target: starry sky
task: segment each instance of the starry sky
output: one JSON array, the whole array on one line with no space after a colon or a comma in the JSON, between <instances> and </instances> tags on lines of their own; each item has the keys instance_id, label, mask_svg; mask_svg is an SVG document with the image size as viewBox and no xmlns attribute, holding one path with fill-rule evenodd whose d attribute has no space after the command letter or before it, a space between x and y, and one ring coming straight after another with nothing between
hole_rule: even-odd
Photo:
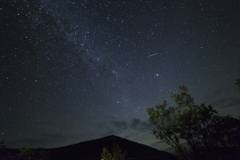
<instances>
[{"instance_id":1,"label":"starry sky","mask_svg":"<svg viewBox=\"0 0 240 160\"><path fill-rule=\"evenodd\" d=\"M88 0L6 0L1 2L0 11L1 18L0 49L0 142L2 139L9 148L30 147L41 147L48 148L64 146L80 142L99 138L113 134L119 136L163 150L169 147L155 138L151 133L153 129L148 120L146 108L153 107L165 99L169 100L169 105L174 105L170 98L170 94L178 90L178 86L185 85L197 104L203 103L210 104L218 110L221 115L229 114L235 118L240 116L240 92L235 84L235 79L240 78L240 3L236 0L211 1L207 0Z\"/></svg>"}]
</instances>

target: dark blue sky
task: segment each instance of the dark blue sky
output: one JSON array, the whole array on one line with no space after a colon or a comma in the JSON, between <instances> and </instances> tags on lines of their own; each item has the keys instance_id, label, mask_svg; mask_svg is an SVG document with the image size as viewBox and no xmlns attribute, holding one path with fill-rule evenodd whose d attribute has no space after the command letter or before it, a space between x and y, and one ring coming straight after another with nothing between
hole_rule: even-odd
<instances>
[{"instance_id":1,"label":"dark blue sky","mask_svg":"<svg viewBox=\"0 0 240 160\"><path fill-rule=\"evenodd\" d=\"M188 87L197 104L205 102L214 106L221 114L239 117L240 93L234 81L240 77L240 4L237 0L224 0L216 2L184 0L177 1L161 0L114 0L110 1L88 0L83 1L57 0L50 1L46 0L32 1L25 0L17 1L12 0L2 2L0 9L1 20L0 57L0 140L4 141L8 147L57 147L94 139L113 134L161 149L167 148L166 144L160 142L151 134L152 128L148 121L146 108L153 107L165 99L170 99L170 94L178 90L178 86L183 85Z\"/></svg>"}]
</instances>

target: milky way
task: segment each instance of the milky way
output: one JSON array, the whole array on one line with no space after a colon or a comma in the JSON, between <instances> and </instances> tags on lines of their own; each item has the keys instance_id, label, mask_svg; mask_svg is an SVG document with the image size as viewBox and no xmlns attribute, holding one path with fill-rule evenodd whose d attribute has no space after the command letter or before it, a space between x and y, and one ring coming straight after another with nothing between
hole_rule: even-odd
<instances>
[{"instance_id":1,"label":"milky way","mask_svg":"<svg viewBox=\"0 0 240 160\"><path fill-rule=\"evenodd\" d=\"M4 141L8 147L57 147L114 134L161 149L166 149L165 143L157 144L158 140L151 134L152 128L148 121L146 108L152 107L166 99L170 99L169 95L177 90L178 86L186 85L198 104L204 102L212 105L222 114L229 114L235 117L239 117L239 92L234 82L240 75L240 20L239 3L231 0L225 0L216 3L205 0L201 1L160 1L156 0L110 1L87 0L83 1L57 0L50 1L46 0L32 1L23 0L17 1L3 1L0 11L1 16L0 83L0 109L1 113L0 140Z\"/></svg>"}]
</instances>

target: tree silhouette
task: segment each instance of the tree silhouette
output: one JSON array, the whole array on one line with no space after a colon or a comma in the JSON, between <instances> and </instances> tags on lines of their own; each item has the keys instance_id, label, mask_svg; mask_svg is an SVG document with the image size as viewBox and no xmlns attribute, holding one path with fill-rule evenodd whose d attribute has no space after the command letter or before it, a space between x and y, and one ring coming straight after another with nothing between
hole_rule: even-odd
<instances>
[{"instance_id":1,"label":"tree silhouette","mask_svg":"<svg viewBox=\"0 0 240 160\"><path fill-rule=\"evenodd\" d=\"M15 156L11 155L8 156L7 160L49 160L49 152L42 148L36 149L23 148L25 147L19 149L19 151L21 153L16 154Z\"/></svg>"},{"instance_id":2,"label":"tree silhouette","mask_svg":"<svg viewBox=\"0 0 240 160\"><path fill-rule=\"evenodd\" d=\"M113 158L111 154L106 147L104 147L101 154L102 160L113 160Z\"/></svg>"},{"instance_id":3,"label":"tree silhouette","mask_svg":"<svg viewBox=\"0 0 240 160\"><path fill-rule=\"evenodd\" d=\"M108 151L106 147L104 147L101 154L102 160L125 160L126 156L126 151L124 152L123 153L119 145L115 142L112 146L112 154Z\"/></svg>"},{"instance_id":4,"label":"tree silhouette","mask_svg":"<svg viewBox=\"0 0 240 160\"><path fill-rule=\"evenodd\" d=\"M5 146L3 141L0 141L0 148L5 148L7 146Z\"/></svg>"},{"instance_id":5,"label":"tree silhouette","mask_svg":"<svg viewBox=\"0 0 240 160\"><path fill-rule=\"evenodd\" d=\"M125 160L126 156L126 151L124 152L122 152L122 150L119 145L115 142L112 147L113 155L114 160Z\"/></svg>"},{"instance_id":6,"label":"tree silhouette","mask_svg":"<svg viewBox=\"0 0 240 160\"><path fill-rule=\"evenodd\" d=\"M236 78L236 83L235 83L239 88L240 90L240 78L238 78L237 80Z\"/></svg>"},{"instance_id":7,"label":"tree silhouette","mask_svg":"<svg viewBox=\"0 0 240 160\"><path fill-rule=\"evenodd\" d=\"M224 151L234 148L239 148L240 124L240 120L233 118L229 116L224 117L218 115L216 110L214 110L212 106L203 103L199 105L195 105L194 100L188 92L187 88L184 86L180 86L179 89L182 92L179 94L171 94L171 98L175 100L177 107L167 107L167 102L168 101L164 100L163 104L158 104L155 108L148 108L147 111L149 118L150 122L155 126L153 133L157 138L162 140L173 147L182 159L190 159L215 158ZM181 144L181 142L187 142L189 149L188 149Z\"/></svg>"}]
</instances>

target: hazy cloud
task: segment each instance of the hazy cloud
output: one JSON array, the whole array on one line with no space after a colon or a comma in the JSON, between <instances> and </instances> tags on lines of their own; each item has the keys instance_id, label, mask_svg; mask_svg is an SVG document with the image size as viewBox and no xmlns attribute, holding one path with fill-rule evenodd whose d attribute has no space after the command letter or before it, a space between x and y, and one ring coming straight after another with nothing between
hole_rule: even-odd
<instances>
[{"instance_id":1,"label":"hazy cloud","mask_svg":"<svg viewBox=\"0 0 240 160\"><path fill-rule=\"evenodd\" d=\"M151 122L141 121L140 119L134 118L136 119L133 119L129 121L115 121L112 123L114 128L114 129L119 131L129 129L129 130L133 130L142 131L148 130L153 126L149 123Z\"/></svg>"},{"instance_id":2,"label":"hazy cloud","mask_svg":"<svg viewBox=\"0 0 240 160\"><path fill-rule=\"evenodd\" d=\"M231 107L240 106L240 99L238 99L234 97L227 97L229 98L221 99L216 101L211 103L211 104L213 107L224 108Z\"/></svg>"},{"instance_id":3,"label":"hazy cloud","mask_svg":"<svg viewBox=\"0 0 240 160\"><path fill-rule=\"evenodd\" d=\"M119 130L124 130L128 128L128 125L126 121L114 121L113 123L114 127L118 129Z\"/></svg>"},{"instance_id":4,"label":"hazy cloud","mask_svg":"<svg viewBox=\"0 0 240 160\"><path fill-rule=\"evenodd\" d=\"M55 133L57 134L43 134L38 137L40 138L25 138L18 140L12 141L8 141L10 142L6 143L7 147L12 148L12 147L17 148L23 147L36 148L48 146L53 147L59 146L59 144L63 144L69 139L65 136L60 134ZM21 145L21 146L19 145L20 143Z\"/></svg>"},{"instance_id":5,"label":"hazy cloud","mask_svg":"<svg viewBox=\"0 0 240 160\"><path fill-rule=\"evenodd\" d=\"M163 141L157 141L159 142L152 143L151 146L154 147L159 145L160 144L164 143L165 145L165 142Z\"/></svg>"},{"instance_id":6,"label":"hazy cloud","mask_svg":"<svg viewBox=\"0 0 240 160\"><path fill-rule=\"evenodd\" d=\"M151 130L152 126L150 122L148 121L142 121L139 119L133 119L131 122L131 129L138 130L138 131L142 131Z\"/></svg>"}]
</instances>

